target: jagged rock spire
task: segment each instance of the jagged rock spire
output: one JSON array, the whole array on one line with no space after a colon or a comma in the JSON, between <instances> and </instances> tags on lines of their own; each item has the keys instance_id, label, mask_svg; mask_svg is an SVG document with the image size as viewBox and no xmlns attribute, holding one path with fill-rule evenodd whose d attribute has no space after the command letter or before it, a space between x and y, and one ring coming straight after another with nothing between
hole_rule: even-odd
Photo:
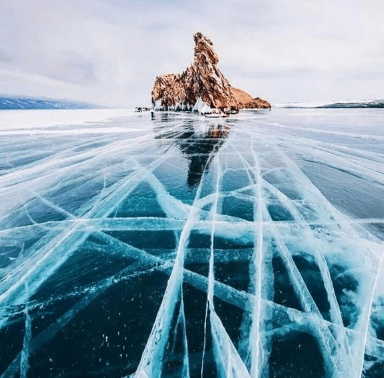
<instances>
[{"instance_id":1,"label":"jagged rock spire","mask_svg":"<svg viewBox=\"0 0 384 378\"><path fill-rule=\"evenodd\" d=\"M218 56L214 50L213 44L209 38L198 32L193 37L195 42L194 55L194 61L185 71L180 74L169 74L156 77L155 83L152 93L152 101L156 109L191 110L193 106L197 110L203 113L236 111L240 108L245 107L244 98L248 99L247 103L253 108L264 107L270 108L270 104L262 100L258 103L254 102L251 96L240 90L231 87L228 81L217 67L219 60Z\"/></svg>"},{"instance_id":2,"label":"jagged rock spire","mask_svg":"<svg viewBox=\"0 0 384 378\"><path fill-rule=\"evenodd\" d=\"M203 33L198 32L193 36L195 43L195 47L194 51L195 61L199 61L200 63L204 58L208 59L211 64L216 65L218 64L219 60L219 59L216 53L213 48L213 44L210 39L202 34Z\"/></svg>"}]
</instances>

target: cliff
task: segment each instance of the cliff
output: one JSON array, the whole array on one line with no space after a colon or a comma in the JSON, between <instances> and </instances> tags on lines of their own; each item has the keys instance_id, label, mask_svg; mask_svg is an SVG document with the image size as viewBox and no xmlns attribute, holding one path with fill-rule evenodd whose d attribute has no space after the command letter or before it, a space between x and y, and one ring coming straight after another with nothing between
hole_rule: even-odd
<instances>
[{"instance_id":1,"label":"cliff","mask_svg":"<svg viewBox=\"0 0 384 378\"><path fill-rule=\"evenodd\" d=\"M239 109L248 108L252 109L259 108L269 108L272 106L266 101L258 98L254 98L244 91L232 87L228 81L217 67L219 59L213 48L213 43L205 36L201 32L194 35L195 46L194 53L194 61L185 71L180 74L169 74L156 77L152 94L152 101L154 109L159 110L192 110L197 111L203 114L214 113L236 113Z\"/></svg>"}]
</instances>

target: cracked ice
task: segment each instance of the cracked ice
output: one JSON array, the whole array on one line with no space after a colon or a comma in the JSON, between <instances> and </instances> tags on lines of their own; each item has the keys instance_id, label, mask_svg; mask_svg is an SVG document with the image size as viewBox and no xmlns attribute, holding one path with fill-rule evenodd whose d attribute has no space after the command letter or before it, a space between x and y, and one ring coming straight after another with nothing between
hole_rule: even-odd
<instances>
[{"instance_id":1,"label":"cracked ice","mask_svg":"<svg viewBox=\"0 0 384 378\"><path fill-rule=\"evenodd\" d=\"M67 120L55 122L52 113L34 113L37 124L22 118L22 112L9 113L0 134L0 374L4 377L96 376L101 377L309 377L382 377L384 373L384 247L384 137L381 110L343 109L306 110L276 109L271 112L245 112L229 119L210 119L187 113L136 114L128 112L83 111L77 119L71 111L56 113Z\"/></svg>"}]
</instances>

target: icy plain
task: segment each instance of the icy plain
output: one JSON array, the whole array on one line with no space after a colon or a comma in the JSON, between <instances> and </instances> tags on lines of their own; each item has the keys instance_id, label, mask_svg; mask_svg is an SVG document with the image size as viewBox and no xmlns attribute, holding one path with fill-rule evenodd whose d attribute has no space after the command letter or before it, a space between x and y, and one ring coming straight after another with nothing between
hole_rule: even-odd
<instances>
[{"instance_id":1,"label":"icy plain","mask_svg":"<svg viewBox=\"0 0 384 378\"><path fill-rule=\"evenodd\" d=\"M380 109L277 109L259 112L249 111L227 119L210 119L192 114L159 112L138 114L119 110L12 111L0 112L0 373L2 377L240 377L288 377L380 378L384 376L384 111Z\"/></svg>"}]
</instances>

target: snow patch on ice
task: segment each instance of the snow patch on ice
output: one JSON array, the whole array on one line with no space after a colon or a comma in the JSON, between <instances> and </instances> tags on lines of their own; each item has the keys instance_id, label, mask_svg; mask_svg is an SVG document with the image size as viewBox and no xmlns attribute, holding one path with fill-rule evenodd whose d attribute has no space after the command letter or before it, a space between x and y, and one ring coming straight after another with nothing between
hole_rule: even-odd
<instances>
[{"instance_id":1,"label":"snow patch on ice","mask_svg":"<svg viewBox=\"0 0 384 378\"><path fill-rule=\"evenodd\" d=\"M14 110L0 111L0 132L14 131L22 128L36 133L39 129L53 126L72 125L83 125L87 123L106 122L112 122L116 120L116 118L129 116L134 113L134 110L128 109L74 109L68 110Z\"/></svg>"}]
</instances>

